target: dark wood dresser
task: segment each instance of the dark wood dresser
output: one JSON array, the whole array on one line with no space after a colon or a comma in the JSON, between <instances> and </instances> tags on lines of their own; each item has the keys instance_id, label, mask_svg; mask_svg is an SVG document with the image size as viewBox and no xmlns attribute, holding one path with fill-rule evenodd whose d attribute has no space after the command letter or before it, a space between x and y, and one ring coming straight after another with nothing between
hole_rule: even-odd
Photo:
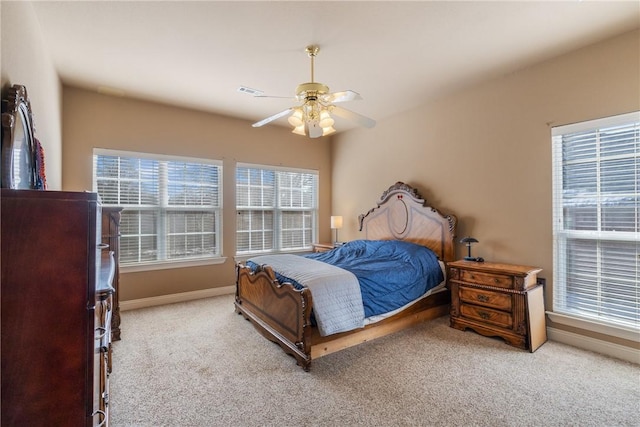
<instances>
[{"instance_id":1,"label":"dark wood dresser","mask_svg":"<svg viewBox=\"0 0 640 427\"><path fill-rule=\"evenodd\" d=\"M509 344L533 352L547 340L546 329L543 286L537 283L537 274L542 270L536 267L460 260L448 264L449 272L449 287L451 291L451 302L450 323L451 327L462 330L470 328L483 335L501 337Z\"/></svg>"},{"instance_id":2,"label":"dark wood dresser","mask_svg":"<svg viewBox=\"0 0 640 427\"><path fill-rule=\"evenodd\" d=\"M113 307L115 264L114 252L101 242L101 207L96 193L1 189L0 201L1 241L1 421L2 426L51 426L55 425L84 426L108 426L109 374L111 367L111 326Z\"/></svg>"}]
</instances>

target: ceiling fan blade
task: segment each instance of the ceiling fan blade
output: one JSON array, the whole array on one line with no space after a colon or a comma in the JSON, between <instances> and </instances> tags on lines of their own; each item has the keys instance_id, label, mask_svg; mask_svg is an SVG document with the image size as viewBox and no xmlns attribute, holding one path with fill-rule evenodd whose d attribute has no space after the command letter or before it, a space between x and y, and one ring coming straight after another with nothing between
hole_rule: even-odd
<instances>
[{"instance_id":1,"label":"ceiling fan blade","mask_svg":"<svg viewBox=\"0 0 640 427\"><path fill-rule=\"evenodd\" d=\"M294 97L290 96L284 96L266 95L256 95L253 97L260 98L271 98L288 99L294 101L298 100Z\"/></svg>"},{"instance_id":2,"label":"ceiling fan blade","mask_svg":"<svg viewBox=\"0 0 640 427\"><path fill-rule=\"evenodd\" d=\"M254 96L260 96L264 94L264 92L260 90L244 86L240 86L237 90L239 92L247 94Z\"/></svg>"},{"instance_id":3,"label":"ceiling fan blade","mask_svg":"<svg viewBox=\"0 0 640 427\"><path fill-rule=\"evenodd\" d=\"M359 124L367 128L372 128L376 125L376 121L372 119L349 110L338 106L331 106L330 112L335 114L337 116L350 120Z\"/></svg>"},{"instance_id":4,"label":"ceiling fan blade","mask_svg":"<svg viewBox=\"0 0 640 427\"><path fill-rule=\"evenodd\" d=\"M346 102L348 101L361 100L363 99L360 94L354 91L349 90L345 91L337 92L328 94L323 97L323 101L330 103Z\"/></svg>"},{"instance_id":5,"label":"ceiling fan blade","mask_svg":"<svg viewBox=\"0 0 640 427\"><path fill-rule=\"evenodd\" d=\"M244 86L240 86L237 90L238 92L250 95L254 97L265 98L281 98L295 100L295 97L289 96L283 96L265 95L263 91Z\"/></svg>"},{"instance_id":6,"label":"ceiling fan blade","mask_svg":"<svg viewBox=\"0 0 640 427\"><path fill-rule=\"evenodd\" d=\"M271 122L280 118L288 114L293 110L292 108L288 108L288 109L282 111L269 117L262 120L253 124L252 126L255 127L260 127Z\"/></svg>"}]
</instances>

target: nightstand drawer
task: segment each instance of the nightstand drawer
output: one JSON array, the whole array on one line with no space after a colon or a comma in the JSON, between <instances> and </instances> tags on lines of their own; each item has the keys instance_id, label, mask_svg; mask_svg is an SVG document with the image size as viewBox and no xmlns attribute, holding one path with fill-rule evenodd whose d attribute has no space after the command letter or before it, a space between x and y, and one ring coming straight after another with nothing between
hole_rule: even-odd
<instances>
[{"instance_id":1,"label":"nightstand drawer","mask_svg":"<svg viewBox=\"0 0 640 427\"><path fill-rule=\"evenodd\" d=\"M512 311L512 298L510 294L503 293L471 288L470 287L460 286L460 299L464 302L480 305L510 312Z\"/></svg>"},{"instance_id":2,"label":"nightstand drawer","mask_svg":"<svg viewBox=\"0 0 640 427\"><path fill-rule=\"evenodd\" d=\"M460 270L460 280L470 283L497 287L510 289L513 288L513 280L512 276L496 274L491 273L491 274L467 270Z\"/></svg>"},{"instance_id":3,"label":"nightstand drawer","mask_svg":"<svg viewBox=\"0 0 640 427\"><path fill-rule=\"evenodd\" d=\"M495 310L488 308L466 304L461 304L460 309L462 316L480 321L484 323L488 323L507 328L511 328L513 324L513 319L510 313Z\"/></svg>"}]
</instances>

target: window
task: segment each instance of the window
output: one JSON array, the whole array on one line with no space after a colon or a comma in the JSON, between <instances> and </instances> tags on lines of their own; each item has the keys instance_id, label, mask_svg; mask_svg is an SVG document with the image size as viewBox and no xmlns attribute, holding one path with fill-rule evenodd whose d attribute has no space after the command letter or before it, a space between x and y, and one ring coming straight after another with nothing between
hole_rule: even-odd
<instances>
[{"instance_id":1,"label":"window","mask_svg":"<svg viewBox=\"0 0 640 427\"><path fill-rule=\"evenodd\" d=\"M95 149L94 154L94 191L98 192L104 206L119 206L124 208L121 215L120 261L123 267L151 263L162 263L219 257L221 252L221 207L222 169L221 162Z\"/></svg>"},{"instance_id":2,"label":"window","mask_svg":"<svg viewBox=\"0 0 640 427\"><path fill-rule=\"evenodd\" d=\"M318 175L316 171L306 171L272 168L254 165L238 164L236 170L236 199L237 219L236 234L237 254L306 250L310 249L316 233L318 188Z\"/></svg>"},{"instance_id":3,"label":"window","mask_svg":"<svg viewBox=\"0 0 640 427\"><path fill-rule=\"evenodd\" d=\"M553 164L554 276L554 312L603 324L635 330L640 329L640 250L640 113L633 113L599 120L552 128Z\"/></svg>"}]
</instances>

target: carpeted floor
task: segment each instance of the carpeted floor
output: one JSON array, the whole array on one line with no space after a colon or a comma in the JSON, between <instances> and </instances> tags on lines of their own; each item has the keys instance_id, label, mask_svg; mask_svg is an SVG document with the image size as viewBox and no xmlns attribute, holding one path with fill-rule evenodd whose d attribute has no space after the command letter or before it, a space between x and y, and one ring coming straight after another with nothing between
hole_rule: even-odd
<instances>
[{"instance_id":1,"label":"carpeted floor","mask_svg":"<svg viewBox=\"0 0 640 427\"><path fill-rule=\"evenodd\" d=\"M469 331L463 332L450 328L446 316L410 329L315 360L310 372L305 372L277 346L260 335L249 322L233 311L233 296L222 296L189 302L122 312L122 340L114 343L113 373L110 378L110 406L112 426L510 426L640 426L640 366L549 341L533 354L506 345L502 340L484 337Z\"/></svg>"}]
</instances>

